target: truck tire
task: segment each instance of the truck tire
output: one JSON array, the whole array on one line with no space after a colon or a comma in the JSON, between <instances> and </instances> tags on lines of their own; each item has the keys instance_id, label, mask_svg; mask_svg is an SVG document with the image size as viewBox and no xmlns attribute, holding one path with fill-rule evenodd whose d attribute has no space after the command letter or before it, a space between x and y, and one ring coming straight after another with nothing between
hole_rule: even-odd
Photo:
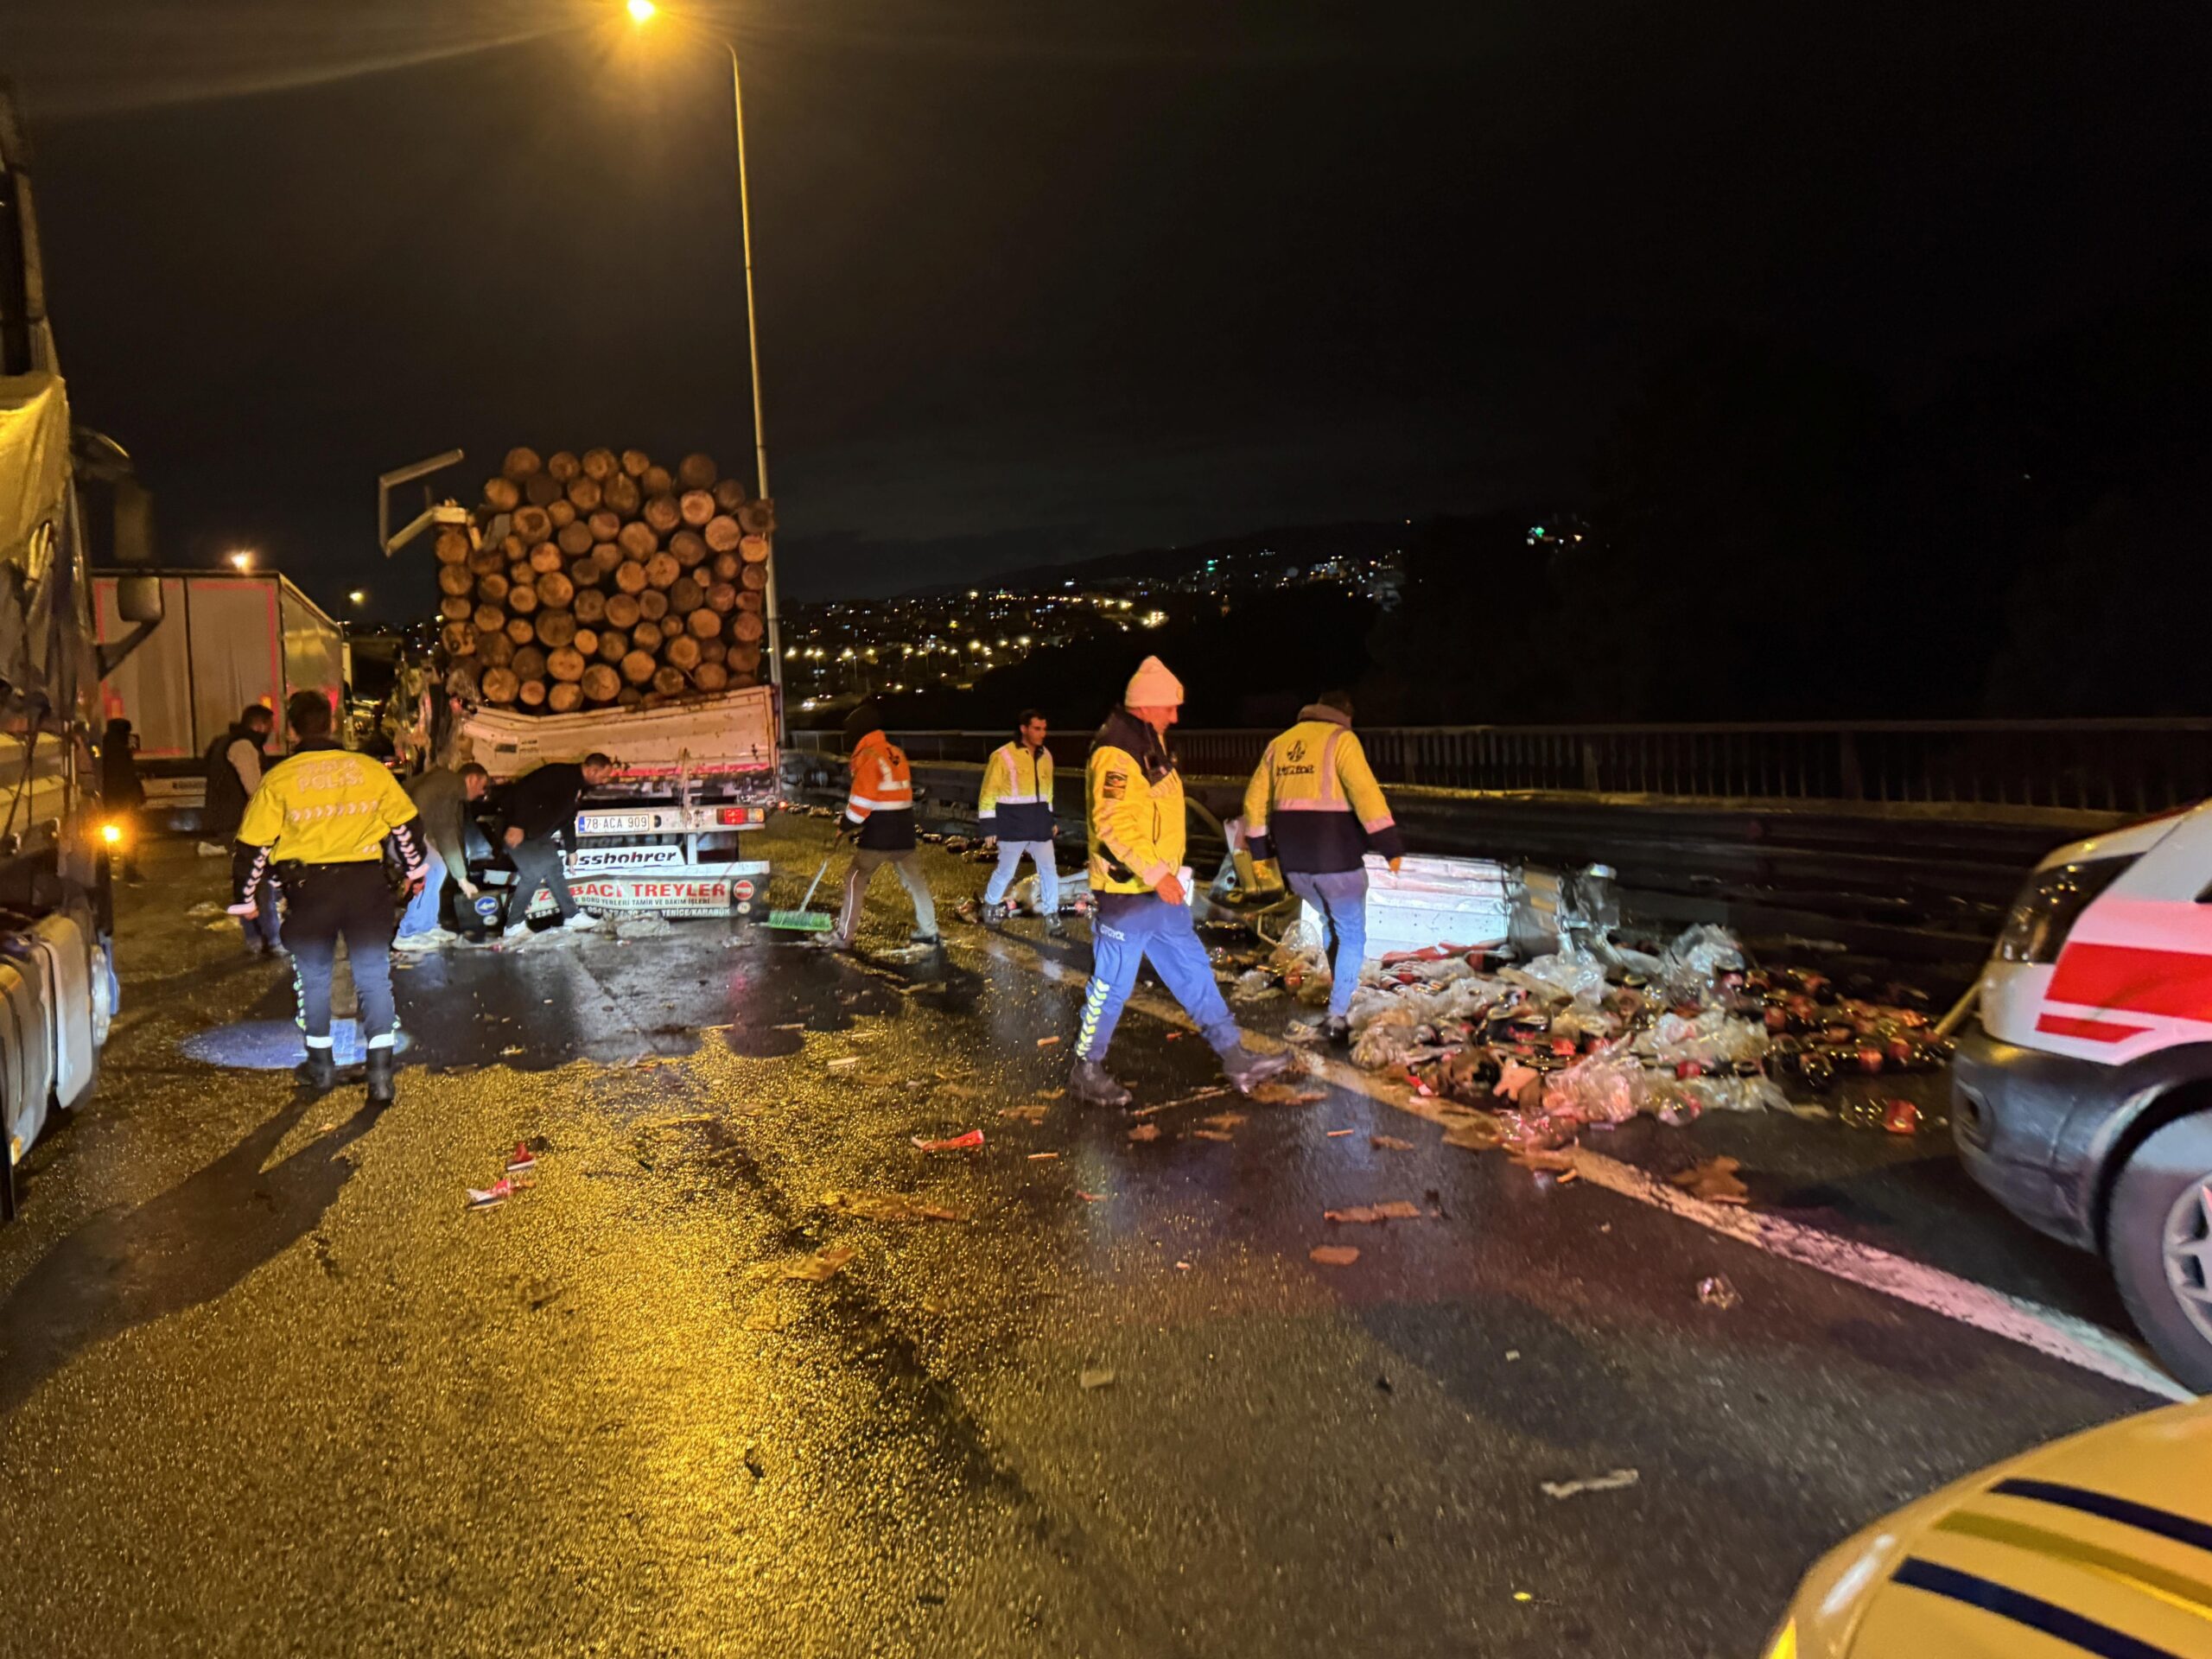
<instances>
[{"instance_id":1,"label":"truck tire","mask_svg":"<svg viewBox=\"0 0 2212 1659\"><path fill-rule=\"evenodd\" d=\"M2157 1129L2137 1147L2114 1183L2107 1213L2105 1250L2124 1301L2141 1333L2178 1379L2198 1392L2212 1391L2212 1112L2183 1117Z\"/></svg>"}]
</instances>

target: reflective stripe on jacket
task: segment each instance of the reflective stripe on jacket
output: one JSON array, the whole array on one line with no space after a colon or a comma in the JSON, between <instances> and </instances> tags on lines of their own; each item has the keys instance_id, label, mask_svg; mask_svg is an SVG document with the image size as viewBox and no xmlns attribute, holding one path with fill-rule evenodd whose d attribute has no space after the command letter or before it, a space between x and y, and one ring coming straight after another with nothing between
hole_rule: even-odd
<instances>
[{"instance_id":1,"label":"reflective stripe on jacket","mask_svg":"<svg viewBox=\"0 0 2212 1659\"><path fill-rule=\"evenodd\" d=\"M843 816L847 825L857 832L858 846L874 850L907 850L915 847L912 784L907 757L880 730L865 735L853 750L850 759L852 783Z\"/></svg>"},{"instance_id":2,"label":"reflective stripe on jacket","mask_svg":"<svg viewBox=\"0 0 2212 1659\"><path fill-rule=\"evenodd\" d=\"M1117 710L1096 737L1086 768L1090 887L1101 893L1146 893L1178 871L1183 861L1185 840L1184 791L1173 759L1154 731L1125 710Z\"/></svg>"},{"instance_id":3,"label":"reflective stripe on jacket","mask_svg":"<svg viewBox=\"0 0 2212 1659\"><path fill-rule=\"evenodd\" d=\"M1032 752L1018 741L1001 747L986 762L978 807L978 818L982 833L1012 842L1040 842L1052 839L1055 827L1053 763L1049 747Z\"/></svg>"},{"instance_id":4,"label":"reflective stripe on jacket","mask_svg":"<svg viewBox=\"0 0 2212 1659\"><path fill-rule=\"evenodd\" d=\"M1286 873L1326 874L1359 869L1369 850L1388 859L1403 856L1403 841L1357 738L1338 712L1316 705L1302 710L1300 722L1272 741L1245 791L1244 822L1248 845L1255 860L1275 859Z\"/></svg>"},{"instance_id":5,"label":"reflective stripe on jacket","mask_svg":"<svg viewBox=\"0 0 2212 1659\"><path fill-rule=\"evenodd\" d=\"M378 861L387 836L394 842L410 880L425 874L416 807L391 773L373 758L317 740L269 770L246 808L235 837L247 855L234 859L234 889L238 895L255 891L271 861L327 864Z\"/></svg>"}]
</instances>

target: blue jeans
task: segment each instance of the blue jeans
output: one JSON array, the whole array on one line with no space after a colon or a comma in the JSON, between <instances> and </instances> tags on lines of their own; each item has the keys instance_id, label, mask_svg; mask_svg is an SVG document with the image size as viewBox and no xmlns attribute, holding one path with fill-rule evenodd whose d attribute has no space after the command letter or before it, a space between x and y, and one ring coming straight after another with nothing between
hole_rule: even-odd
<instances>
[{"instance_id":1,"label":"blue jeans","mask_svg":"<svg viewBox=\"0 0 2212 1659\"><path fill-rule=\"evenodd\" d=\"M1049 840L1039 842L1013 842L1002 840L999 843L999 862L985 889L984 901L988 906L1000 903L1015 878L1021 859L1026 855L1032 859L1039 885L1039 912L1048 915L1057 914L1059 909L1059 880L1055 863L1054 843Z\"/></svg>"},{"instance_id":2,"label":"blue jeans","mask_svg":"<svg viewBox=\"0 0 2212 1659\"><path fill-rule=\"evenodd\" d=\"M1093 925L1093 971L1087 987L1076 1054L1086 1062L1102 1060L1143 962L1147 960L1217 1053L1227 1054L1241 1046L1242 1035L1220 993L1206 950L1196 936L1189 906L1170 904L1154 894L1100 893Z\"/></svg>"},{"instance_id":3,"label":"blue jeans","mask_svg":"<svg viewBox=\"0 0 2212 1659\"><path fill-rule=\"evenodd\" d=\"M1316 874L1287 871L1283 879L1291 891L1321 911L1331 953L1332 980L1328 1013L1338 1019L1347 1015L1365 953L1364 905L1369 882L1364 868L1354 871Z\"/></svg>"},{"instance_id":4,"label":"blue jeans","mask_svg":"<svg viewBox=\"0 0 2212 1659\"><path fill-rule=\"evenodd\" d=\"M422 890L408 905L399 924L398 931L401 937L431 931L438 926L441 901L448 869L438 852L426 846L424 849L425 878Z\"/></svg>"}]
</instances>

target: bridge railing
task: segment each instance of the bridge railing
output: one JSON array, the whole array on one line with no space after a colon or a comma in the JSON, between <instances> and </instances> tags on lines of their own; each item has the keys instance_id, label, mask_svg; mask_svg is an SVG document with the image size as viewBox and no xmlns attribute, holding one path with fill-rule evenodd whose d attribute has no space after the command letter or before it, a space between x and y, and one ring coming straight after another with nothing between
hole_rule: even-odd
<instances>
[{"instance_id":1,"label":"bridge railing","mask_svg":"<svg viewBox=\"0 0 2212 1659\"><path fill-rule=\"evenodd\" d=\"M1378 778L1386 784L1561 795L1645 795L1671 799L1946 804L2148 814L2212 796L2212 719L2112 719L2053 721L2009 721L1656 726L1361 727L1360 736ZM1273 730L1178 728L1172 739L1186 772L1234 776L1255 766ZM938 730L895 734L913 760L980 761L1007 739L1007 733ZM793 731L791 747L804 753L837 753L845 747L838 732ZM1084 746L1061 741L1068 760Z\"/></svg>"}]
</instances>

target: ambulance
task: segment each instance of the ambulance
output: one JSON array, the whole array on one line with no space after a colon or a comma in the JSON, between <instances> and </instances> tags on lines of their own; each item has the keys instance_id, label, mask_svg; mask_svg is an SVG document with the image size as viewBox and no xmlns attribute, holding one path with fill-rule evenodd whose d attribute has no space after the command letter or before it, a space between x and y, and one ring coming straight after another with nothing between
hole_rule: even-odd
<instances>
[{"instance_id":1,"label":"ambulance","mask_svg":"<svg viewBox=\"0 0 2212 1659\"><path fill-rule=\"evenodd\" d=\"M2013 906L1979 984L1978 1021L1962 1035L1952 1081L1954 1135L1967 1172L2016 1215L2047 1234L2103 1255L2140 1332L2183 1382L2212 1392L2212 801L2057 849L2037 867Z\"/></svg>"}]
</instances>

